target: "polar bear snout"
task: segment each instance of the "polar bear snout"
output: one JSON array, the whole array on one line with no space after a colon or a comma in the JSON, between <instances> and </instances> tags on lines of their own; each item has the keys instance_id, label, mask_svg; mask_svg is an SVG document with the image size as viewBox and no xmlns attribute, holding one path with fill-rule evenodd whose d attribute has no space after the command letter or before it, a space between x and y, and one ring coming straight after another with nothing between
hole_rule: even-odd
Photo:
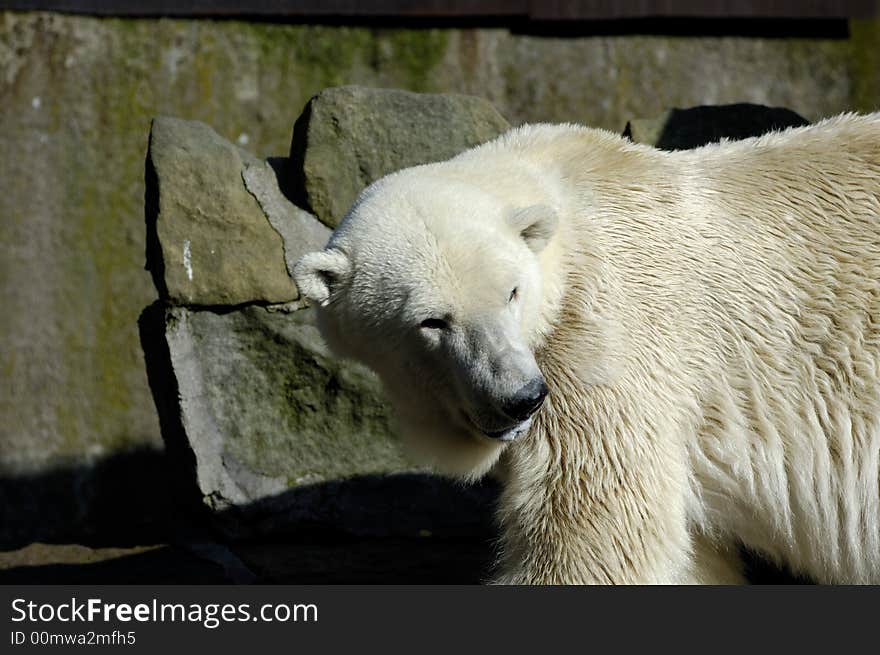
<instances>
[{"instance_id":1,"label":"polar bear snout","mask_svg":"<svg viewBox=\"0 0 880 655\"><path fill-rule=\"evenodd\" d=\"M532 416L542 404L548 392L548 388L542 376L538 376L530 381L518 390L516 394L505 403L502 408L505 414L520 421L524 421Z\"/></svg>"},{"instance_id":2,"label":"polar bear snout","mask_svg":"<svg viewBox=\"0 0 880 655\"><path fill-rule=\"evenodd\" d=\"M548 393L548 388L543 378L539 375L521 387L514 395L495 410L496 415L495 420L501 420L504 426L491 429L479 428L480 433L491 440L505 442L513 441L530 430L533 416L541 406Z\"/></svg>"}]
</instances>

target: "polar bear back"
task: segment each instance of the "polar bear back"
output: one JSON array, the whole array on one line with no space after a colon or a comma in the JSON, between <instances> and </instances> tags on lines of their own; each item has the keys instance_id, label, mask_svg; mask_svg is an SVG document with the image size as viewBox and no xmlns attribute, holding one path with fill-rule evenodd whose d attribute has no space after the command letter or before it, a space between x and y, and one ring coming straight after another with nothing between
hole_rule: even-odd
<instances>
[{"instance_id":1,"label":"polar bear back","mask_svg":"<svg viewBox=\"0 0 880 655\"><path fill-rule=\"evenodd\" d=\"M705 337L705 360L697 364L711 373L700 401L702 419L690 451L706 522L735 534L744 543L825 580L876 581L880 576L880 237L880 119L876 117L842 117L805 128L734 144L713 145L681 156L693 172L694 195L707 208L705 216L692 216L691 258L696 260L700 314L691 317L708 327L685 330L684 334Z\"/></svg>"}]
</instances>

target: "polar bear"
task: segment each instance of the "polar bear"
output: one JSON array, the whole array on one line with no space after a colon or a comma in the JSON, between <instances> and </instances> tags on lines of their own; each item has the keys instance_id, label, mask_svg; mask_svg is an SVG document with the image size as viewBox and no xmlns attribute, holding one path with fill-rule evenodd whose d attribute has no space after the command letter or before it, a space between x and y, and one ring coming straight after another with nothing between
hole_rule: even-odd
<instances>
[{"instance_id":1,"label":"polar bear","mask_svg":"<svg viewBox=\"0 0 880 655\"><path fill-rule=\"evenodd\" d=\"M495 468L504 481L498 512L502 547L496 583L727 583L741 580L733 552L738 542L820 582L880 583L880 117L848 115L756 138L671 153L632 143L610 133L573 125L526 125L450 160L399 171L372 184L361 194L323 251L304 255L293 271L300 292L317 307L319 327L332 350L365 363L379 374L398 412L404 437L415 456L449 474L472 480Z\"/></svg>"}]
</instances>

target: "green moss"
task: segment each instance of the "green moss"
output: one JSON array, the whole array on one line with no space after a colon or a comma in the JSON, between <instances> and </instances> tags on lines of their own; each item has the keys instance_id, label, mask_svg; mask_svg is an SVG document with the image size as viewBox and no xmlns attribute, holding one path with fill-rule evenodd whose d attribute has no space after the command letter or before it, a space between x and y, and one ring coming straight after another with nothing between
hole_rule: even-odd
<instances>
[{"instance_id":1,"label":"green moss","mask_svg":"<svg viewBox=\"0 0 880 655\"><path fill-rule=\"evenodd\" d=\"M449 36L447 30L435 29L422 29L412 30L398 29L378 31L377 35L380 58L387 58L390 69L400 72L399 78L405 87L413 91L436 91L432 82L432 71L443 59L449 46Z\"/></svg>"},{"instance_id":2,"label":"green moss","mask_svg":"<svg viewBox=\"0 0 880 655\"><path fill-rule=\"evenodd\" d=\"M335 86L354 83L356 81L351 74L358 64L369 57L371 35L367 29L347 27L335 28L323 26L307 26L300 28L300 33L292 35L296 37L292 50L297 66L297 70L307 79L323 88L327 86Z\"/></svg>"},{"instance_id":3,"label":"green moss","mask_svg":"<svg viewBox=\"0 0 880 655\"><path fill-rule=\"evenodd\" d=\"M395 439L391 435L388 405L374 376L361 367L329 358L313 349L314 327L301 332L290 332L291 317L281 317L253 308L223 319L200 315L191 317L192 325L210 323L208 338L201 343L200 355L211 380L209 395L220 429L227 435L225 454L251 470L272 477L285 477L292 486L302 477L327 479L395 470L405 466ZM231 366L210 337L223 323L241 339L239 346L246 359L236 355Z\"/></svg>"},{"instance_id":4,"label":"green moss","mask_svg":"<svg viewBox=\"0 0 880 655\"><path fill-rule=\"evenodd\" d=\"M371 35L369 29L354 27L335 27L316 25L279 25L240 23L235 26L244 33L251 46L259 53L260 66L269 70L278 71L282 78L294 81L306 92L317 91L328 86L337 86L356 82L356 76L352 74L361 63L369 59L371 47Z\"/></svg>"},{"instance_id":5,"label":"green moss","mask_svg":"<svg viewBox=\"0 0 880 655\"><path fill-rule=\"evenodd\" d=\"M855 110L863 112L870 112L880 109L880 19L850 21L850 55L852 86L852 105Z\"/></svg>"},{"instance_id":6,"label":"green moss","mask_svg":"<svg viewBox=\"0 0 880 655\"><path fill-rule=\"evenodd\" d=\"M137 314L143 307L131 289L143 261L143 252L136 234L143 226L129 221L143 212L143 159L152 108L148 92L150 64L143 51L144 34L126 21L112 21L107 24L113 40L108 59L99 70L90 70L74 83L95 89L91 120L84 124L65 150L65 197L72 216L64 226L65 240L77 253L59 263L66 269L58 305L65 318L61 366L67 387L77 392L57 399L56 414L64 451L72 456L94 446L108 452L132 447L132 443L143 436L127 431L132 411L143 402L132 370L144 364L137 356ZM115 155L110 161L103 158L95 142ZM50 107L61 115L64 106L55 103ZM62 85L75 85L59 75ZM74 88L66 88L65 94L74 95Z\"/></svg>"}]
</instances>

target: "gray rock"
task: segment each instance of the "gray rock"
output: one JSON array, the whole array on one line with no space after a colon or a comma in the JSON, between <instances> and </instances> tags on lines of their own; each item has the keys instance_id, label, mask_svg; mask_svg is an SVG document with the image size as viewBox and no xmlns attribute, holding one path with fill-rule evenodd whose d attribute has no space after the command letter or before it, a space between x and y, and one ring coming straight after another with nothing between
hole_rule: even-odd
<instances>
[{"instance_id":1,"label":"gray rock","mask_svg":"<svg viewBox=\"0 0 880 655\"><path fill-rule=\"evenodd\" d=\"M738 103L729 105L701 106L685 109L673 108L656 117L644 119L635 119L628 122L624 134L637 143L644 143L666 150L680 150L694 148L723 139L738 140L785 128L807 125L808 121L792 110L747 103Z\"/></svg>"},{"instance_id":2,"label":"gray rock","mask_svg":"<svg viewBox=\"0 0 880 655\"><path fill-rule=\"evenodd\" d=\"M288 273L292 275L293 267L300 257L309 252L322 249L326 244L331 234L331 230L320 222L311 214L293 205L282 193L279 187L274 169L267 162L249 163L241 175L246 187L257 200L273 228L281 235L283 241L284 257Z\"/></svg>"},{"instance_id":3,"label":"gray rock","mask_svg":"<svg viewBox=\"0 0 880 655\"><path fill-rule=\"evenodd\" d=\"M510 125L489 102L479 97L453 94L420 94L399 90L346 86L324 90L310 100L294 128L291 157L297 168L301 186L297 202L308 206L323 223L335 228L363 188L378 178L403 168L447 159L467 149L489 140L508 130Z\"/></svg>"},{"instance_id":4,"label":"gray rock","mask_svg":"<svg viewBox=\"0 0 880 655\"><path fill-rule=\"evenodd\" d=\"M204 123L164 117L153 120L147 164L147 196L148 264L160 295L171 303L190 305L235 305L254 301L277 303L295 300L298 294L285 266L282 238L269 221L255 198L244 186L242 173L247 164L257 165L259 160L223 139Z\"/></svg>"},{"instance_id":5,"label":"gray rock","mask_svg":"<svg viewBox=\"0 0 880 655\"><path fill-rule=\"evenodd\" d=\"M166 339L178 392L182 427L195 458L198 486L206 504L215 511L241 508L275 497L296 486L407 469L388 424L390 414L375 376L362 366L332 358L312 322L313 312L307 309L284 314L253 306L223 314L172 307L166 312Z\"/></svg>"},{"instance_id":6,"label":"gray rock","mask_svg":"<svg viewBox=\"0 0 880 655\"><path fill-rule=\"evenodd\" d=\"M665 126L669 118L670 110L668 110L659 115L646 118L638 118L629 120L626 125L623 134L635 143L650 145L655 146L659 140Z\"/></svg>"}]
</instances>

